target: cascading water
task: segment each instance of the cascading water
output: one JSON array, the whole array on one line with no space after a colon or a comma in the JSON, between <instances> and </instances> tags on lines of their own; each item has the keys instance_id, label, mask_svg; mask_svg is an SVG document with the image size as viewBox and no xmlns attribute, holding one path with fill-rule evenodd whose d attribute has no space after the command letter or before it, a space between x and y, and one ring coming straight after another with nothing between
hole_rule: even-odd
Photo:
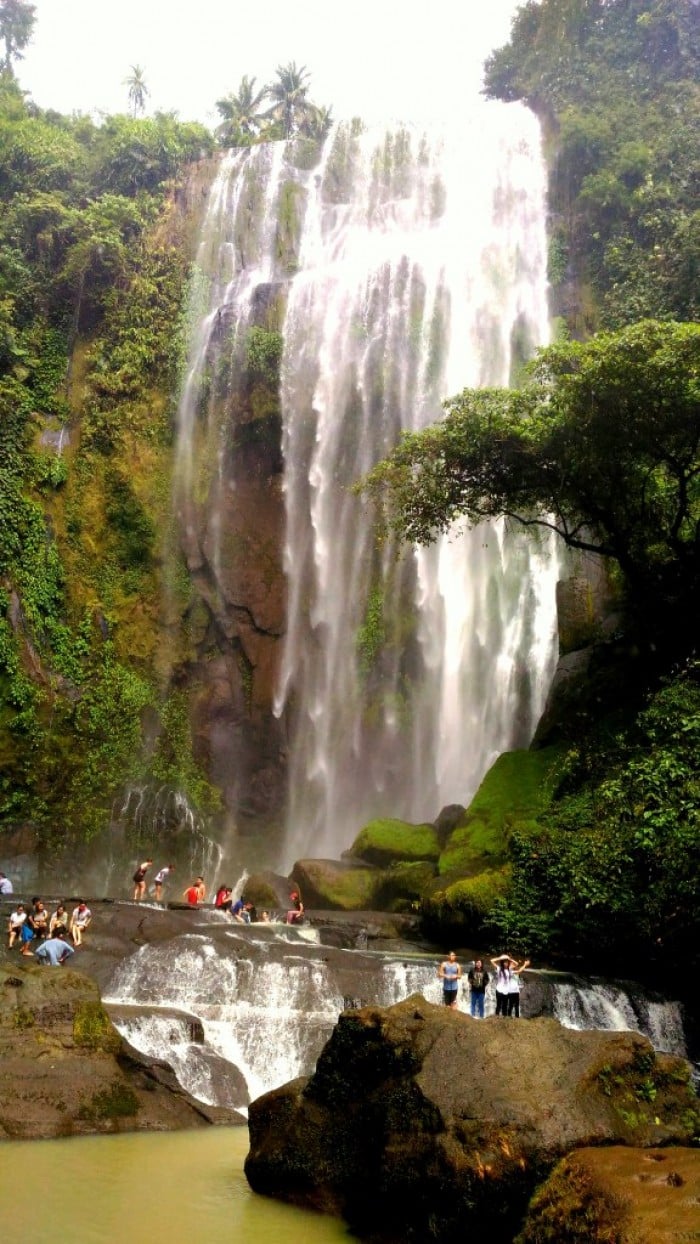
<instances>
[{"instance_id":1,"label":"cascading water","mask_svg":"<svg viewBox=\"0 0 700 1244\"><path fill-rule=\"evenodd\" d=\"M253 1097L311 1071L342 1010L367 1005L390 1006L417 992L436 1005L442 1003L442 990L433 959L399 959L305 943L298 932L281 925L253 926L241 934L222 916L206 912L191 933L162 944L144 946L118 968L103 999L120 1031L139 1051L169 1062L183 1086L204 1102L243 1109ZM631 984L562 978L545 973L525 973L523 1000L524 1015L553 1014L568 1028L641 1031L658 1050L684 1056L685 1045L680 1005L662 1000ZM492 981L486 993L486 1017L495 1014L495 1000ZM468 991L464 983L458 992L458 1010L469 1011Z\"/></svg>"},{"instance_id":2,"label":"cascading water","mask_svg":"<svg viewBox=\"0 0 700 1244\"><path fill-rule=\"evenodd\" d=\"M506 385L535 345L547 339L544 172L537 121L523 106L476 103L456 136L434 130L364 131L360 124L340 125L327 139L319 162L309 169L295 144L272 144L225 157L212 190L197 265L195 328L180 413L176 502L188 565L215 617L237 606L227 563L233 486L225 465L232 435L225 407L249 361L250 329L273 299L286 301L281 369L288 600L284 652L275 709L286 720L289 743L288 855L340 853L368 817L391 814L413 820L433 819L442 804L467 801L488 766L502 750L528 744L544 703L555 660L555 557L550 544L492 526L448 538L432 549L403 553L376 544L373 515L351 488L396 442L403 429L417 429L440 417L442 400L465 385Z\"/></svg>"},{"instance_id":3,"label":"cascading water","mask_svg":"<svg viewBox=\"0 0 700 1244\"><path fill-rule=\"evenodd\" d=\"M478 103L457 136L401 128L385 134L342 127L327 144L321 166L309 187L297 273L290 287L285 325L282 391L287 519L288 628L278 707L292 706L289 827L291 852L339 853L369 816L392 814L414 820L433 819L442 804L467 801L488 766L502 750L530 742L554 665L556 560L550 546L485 526L397 560L394 548L377 549L372 515L350 489L396 442L401 431L420 428L439 417L442 399L466 385L506 385L521 359L547 338L543 167L537 122L524 108Z\"/></svg>"}]
</instances>

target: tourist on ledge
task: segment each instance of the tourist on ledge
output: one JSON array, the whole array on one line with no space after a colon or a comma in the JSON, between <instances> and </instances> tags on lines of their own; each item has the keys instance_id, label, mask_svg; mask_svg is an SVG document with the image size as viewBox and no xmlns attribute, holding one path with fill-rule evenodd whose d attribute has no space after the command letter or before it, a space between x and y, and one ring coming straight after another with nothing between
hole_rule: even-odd
<instances>
[{"instance_id":1,"label":"tourist on ledge","mask_svg":"<svg viewBox=\"0 0 700 1244\"><path fill-rule=\"evenodd\" d=\"M286 920L286 924L295 924L303 922L304 907L298 891L291 891L290 896L291 909L287 911Z\"/></svg>"},{"instance_id":2,"label":"tourist on ledge","mask_svg":"<svg viewBox=\"0 0 700 1244\"><path fill-rule=\"evenodd\" d=\"M60 929L55 935L49 938L36 949L35 956L40 964L55 966L59 966L65 963L68 958L74 954L74 949L64 940L65 936Z\"/></svg>"},{"instance_id":3,"label":"tourist on ledge","mask_svg":"<svg viewBox=\"0 0 700 1244\"><path fill-rule=\"evenodd\" d=\"M92 913L84 900L79 900L78 905L74 909L71 916L69 930L72 936L74 945L77 947L82 945L82 938L83 934L88 928L92 918Z\"/></svg>"},{"instance_id":4,"label":"tourist on ledge","mask_svg":"<svg viewBox=\"0 0 700 1244\"><path fill-rule=\"evenodd\" d=\"M484 1018L485 991L490 979L489 975L484 969L483 961L479 958L475 960L473 966L468 973L468 980L470 991L470 1012L472 1017Z\"/></svg>"},{"instance_id":5,"label":"tourist on ledge","mask_svg":"<svg viewBox=\"0 0 700 1244\"><path fill-rule=\"evenodd\" d=\"M8 949L12 949L16 940L21 940L21 935L22 927L25 923L27 914L23 905L18 903L16 910L11 913L8 922Z\"/></svg>"},{"instance_id":6,"label":"tourist on ledge","mask_svg":"<svg viewBox=\"0 0 700 1244\"><path fill-rule=\"evenodd\" d=\"M184 891L183 896L190 907L195 907L204 901L206 894L205 884L202 877L198 876L190 886Z\"/></svg>"},{"instance_id":7,"label":"tourist on ledge","mask_svg":"<svg viewBox=\"0 0 700 1244\"><path fill-rule=\"evenodd\" d=\"M450 951L447 958L439 965L437 973L443 984L443 1003L453 1009L457 1009L458 991L459 980L462 974L461 966L457 961L455 951Z\"/></svg>"},{"instance_id":8,"label":"tourist on ledge","mask_svg":"<svg viewBox=\"0 0 700 1244\"><path fill-rule=\"evenodd\" d=\"M154 900L160 903L162 896L162 891L163 885L166 879L174 870L175 866L171 863L158 871L154 879Z\"/></svg>"},{"instance_id":9,"label":"tourist on ledge","mask_svg":"<svg viewBox=\"0 0 700 1244\"><path fill-rule=\"evenodd\" d=\"M141 901L144 897L146 892L146 875L153 862L150 858L141 863L133 875L134 887L133 900L137 902Z\"/></svg>"},{"instance_id":10,"label":"tourist on ledge","mask_svg":"<svg viewBox=\"0 0 700 1244\"><path fill-rule=\"evenodd\" d=\"M13 885L11 881L4 872L0 872L0 896L13 894Z\"/></svg>"}]
</instances>

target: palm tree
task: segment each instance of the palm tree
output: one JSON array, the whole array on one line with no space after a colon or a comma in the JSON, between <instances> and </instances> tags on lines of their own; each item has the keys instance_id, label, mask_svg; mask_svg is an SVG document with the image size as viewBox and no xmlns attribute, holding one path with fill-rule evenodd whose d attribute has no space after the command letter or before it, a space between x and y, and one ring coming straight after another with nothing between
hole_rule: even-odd
<instances>
[{"instance_id":1,"label":"palm tree","mask_svg":"<svg viewBox=\"0 0 700 1244\"><path fill-rule=\"evenodd\" d=\"M30 41L35 21L35 6L22 0L3 0L0 4L0 42L4 43L5 51L4 61L1 67L8 73L13 74L12 61L16 59L22 59L24 49Z\"/></svg>"},{"instance_id":2,"label":"palm tree","mask_svg":"<svg viewBox=\"0 0 700 1244\"><path fill-rule=\"evenodd\" d=\"M309 104L307 113L300 126L300 132L307 137L319 141L324 139L333 125L332 109L324 106Z\"/></svg>"},{"instance_id":3,"label":"palm tree","mask_svg":"<svg viewBox=\"0 0 700 1244\"><path fill-rule=\"evenodd\" d=\"M300 128L312 106L307 99L309 75L305 67L297 68L295 61L283 66L278 66L276 71L277 79L267 90L268 97L274 102L267 115L279 124L284 138L291 138Z\"/></svg>"},{"instance_id":4,"label":"palm tree","mask_svg":"<svg viewBox=\"0 0 700 1244\"><path fill-rule=\"evenodd\" d=\"M130 65L131 73L124 81L128 88L128 96L134 118L139 114L145 112L145 104L149 91L145 81L143 68L138 65Z\"/></svg>"},{"instance_id":5,"label":"palm tree","mask_svg":"<svg viewBox=\"0 0 700 1244\"><path fill-rule=\"evenodd\" d=\"M237 92L233 92L216 102L216 107L223 119L216 132L220 142L225 146L246 146L252 143L260 136L264 121L264 114L260 112L260 106L267 94L266 88L255 92L256 79L243 75Z\"/></svg>"}]
</instances>

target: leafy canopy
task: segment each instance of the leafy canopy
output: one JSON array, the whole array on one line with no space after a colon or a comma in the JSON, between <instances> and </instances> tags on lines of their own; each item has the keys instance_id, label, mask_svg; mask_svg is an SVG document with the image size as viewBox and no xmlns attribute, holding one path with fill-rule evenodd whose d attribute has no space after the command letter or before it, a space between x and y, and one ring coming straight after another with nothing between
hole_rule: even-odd
<instances>
[{"instance_id":1,"label":"leafy canopy","mask_svg":"<svg viewBox=\"0 0 700 1244\"><path fill-rule=\"evenodd\" d=\"M613 557L622 569L632 596L647 603L651 592L661 611L671 605L695 605L700 592L700 325L646 321L615 333L601 334L587 343L565 342L542 349L528 368L529 383L520 390L467 390L446 403L446 420L419 433L406 434L395 451L371 473L363 487L382 502L388 523L403 539L428 544L460 518L472 525L485 518L506 517L524 525L553 529L569 546Z\"/></svg>"}]
</instances>

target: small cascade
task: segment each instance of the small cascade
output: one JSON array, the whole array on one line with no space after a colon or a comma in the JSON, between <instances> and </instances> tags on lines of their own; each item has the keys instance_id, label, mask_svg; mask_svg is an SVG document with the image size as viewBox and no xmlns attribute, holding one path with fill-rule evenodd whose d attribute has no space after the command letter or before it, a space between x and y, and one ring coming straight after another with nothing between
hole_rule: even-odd
<instances>
[{"instance_id":1,"label":"small cascade","mask_svg":"<svg viewBox=\"0 0 700 1244\"><path fill-rule=\"evenodd\" d=\"M687 1055L681 1008L678 1002L663 1000L647 994L637 985L597 981L588 981L579 983L557 982L554 986L553 1013L562 1025L574 1029L595 1029L611 1031L635 1031L647 1036L655 1048L662 1052L683 1056Z\"/></svg>"}]
</instances>

